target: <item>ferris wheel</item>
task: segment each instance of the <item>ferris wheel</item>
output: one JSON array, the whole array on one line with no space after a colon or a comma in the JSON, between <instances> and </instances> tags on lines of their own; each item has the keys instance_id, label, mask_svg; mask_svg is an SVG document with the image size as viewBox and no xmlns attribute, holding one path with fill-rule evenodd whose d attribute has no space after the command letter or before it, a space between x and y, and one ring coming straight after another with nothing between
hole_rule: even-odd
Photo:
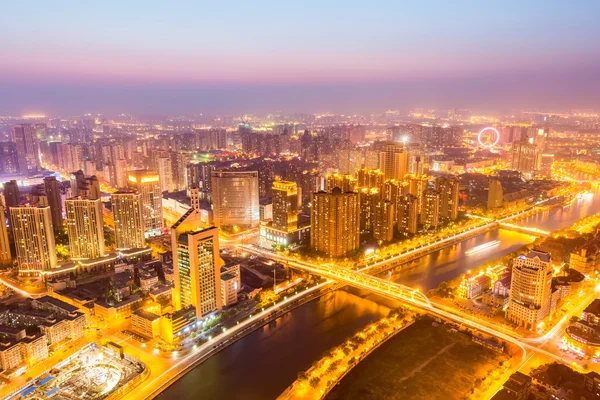
<instances>
[{"instance_id":1,"label":"ferris wheel","mask_svg":"<svg viewBox=\"0 0 600 400\"><path fill-rule=\"evenodd\" d=\"M481 146L487 149L491 149L498 144L500 137L500 133L496 128L492 127L486 127L481 130L478 135L478 141Z\"/></svg>"}]
</instances>

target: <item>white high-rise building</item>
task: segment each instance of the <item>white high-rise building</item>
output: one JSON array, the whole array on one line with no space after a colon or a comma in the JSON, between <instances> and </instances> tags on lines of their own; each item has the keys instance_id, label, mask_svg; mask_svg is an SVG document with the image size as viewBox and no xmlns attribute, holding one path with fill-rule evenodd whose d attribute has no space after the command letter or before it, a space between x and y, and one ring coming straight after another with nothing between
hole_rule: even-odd
<instances>
[{"instance_id":1,"label":"white high-rise building","mask_svg":"<svg viewBox=\"0 0 600 400\"><path fill-rule=\"evenodd\" d=\"M513 265L509 302L507 313L507 318L512 322L527 329L535 330L542 321L547 317L550 312L552 290L551 287L552 276L551 257L549 253L534 250L525 255L521 255L516 258Z\"/></svg>"},{"instance_id":2,"label":"white high-rise building","mask_svg":"<svg viewBox=\"0 0 600 400\"><path fill-rule=\"evenodd\" d=\"M174 279L173 302L177 311L192 305L196 308L196 315L199 320L208 314L222 308L222 303L220 273L221 261L219 250L218 228L212 227L204 229L198 228L200 221L200 213L194 209L190 209L171 229Z\"/></svg>"}]
</instances>

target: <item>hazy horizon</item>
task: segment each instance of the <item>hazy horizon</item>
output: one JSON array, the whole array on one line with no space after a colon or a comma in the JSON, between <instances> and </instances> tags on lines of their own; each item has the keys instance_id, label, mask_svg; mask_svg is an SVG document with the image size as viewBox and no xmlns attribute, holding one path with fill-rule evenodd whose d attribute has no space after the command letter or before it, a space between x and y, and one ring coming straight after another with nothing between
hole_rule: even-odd
<instances>
[{"instance_id":1,"label":"hazy horizon","mask_svg":"<svg viewBox=\"0 0 600 400\"><path fill-rule=\"evenodd\" d=\"M508 1L501 4L431 1L422 4L376 1L366 4L350 1L340 8L336 3L310 1L299 4L230 2L229 7L214 4L143 2L88 4L58 1L5 4L0 19L0 50L3 56L0 71L0 114L42 113L46 114L117 113L216 113L237 114L241 112L366 112L417 107L440 108L516 109L526 107L561 109L599 107L600 27L596 22L600 7L597 2L581 2L575 7L562 3Z\"/></svg>"}]
</instances>

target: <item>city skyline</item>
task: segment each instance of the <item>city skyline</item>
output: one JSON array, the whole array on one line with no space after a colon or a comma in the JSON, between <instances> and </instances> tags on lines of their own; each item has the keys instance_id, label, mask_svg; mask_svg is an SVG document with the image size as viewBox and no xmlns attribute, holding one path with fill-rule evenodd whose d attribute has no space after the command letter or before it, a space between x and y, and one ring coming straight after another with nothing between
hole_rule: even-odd
<instances>
[{"instance_id":1,"label":"city skyline","mask_svg":"<svg viewBox=\"0 0 600 400\"><path fill-rule=\"evenodd\" d=\"M0 46L6 59L0 67L0 90L7 95L0 99L0 109L7 113L75 114L89 112L202 113L227 113L279 111L369 112L384 108L429 107L479 107L484 109L526 107L595 107L600 105L594 94L600 87L596 74L599 63L597 38L600 30L594 20L599 5L589 2L576 9L563 5L538 2L491 4L429 2L421 5L396 4L379 1L368 5L348 4L345 8L334 4L234 4L230 6L184 4L179 8L156 4L149 8L138 5L69 6L66 11L56 5L38 4L34 12L17 3L6 5L5 18L0 17ZM20 29L20 15L27 15L28 29Z\"/></svg>"}]
</instances>

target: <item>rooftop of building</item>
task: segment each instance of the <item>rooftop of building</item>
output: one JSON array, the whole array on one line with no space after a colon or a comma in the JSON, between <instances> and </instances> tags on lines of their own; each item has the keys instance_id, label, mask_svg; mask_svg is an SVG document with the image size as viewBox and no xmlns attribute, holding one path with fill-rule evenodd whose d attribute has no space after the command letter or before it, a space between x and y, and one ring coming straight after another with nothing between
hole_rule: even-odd
<instances>
[{"instance_id":1,"label":"rooftop of building","mask_svg":"<svg viewBox=\"0 0 600 400\"><path fill-rule=\"evenodd\" d=\"M549 253L539 250L533 250L531 251L525 255L518 256L521 257L525 257L530 259L539 258L541 261L546 262L550 262L551 260L551 256Z\"/></svg>"},{"instance_id":2,"label":"rooftop of building","mask_svg":"<svg viewBox=\"0 0 600 400\"><path fill-rule=\"evenodd\" d=\"M511 375L503 386L511 390L517 391L521 390L525 386L531 384L533 378L518 371Z\"/></svg>"},{"instance_id":3,"label":"rooftop of building","mask_svg":"<svg viewBox=\"0 0 600 400\"><path fill-rule=\"evenodd\" d=\"M112 304L110 304L103 300L96 300L95 304L103 308L119 308L136 302L141 300L142 296L138 294L134 294L120 302Z\"/></svg>"},{"instance_id":4,"label":"rooftop of building","mask_svg":"<svg viewBox=\"0 0 600 400\"><path fill-rule=\"evenodd\" d=\"M34 300L36 302L38 302L44 304L50 304L65 311L65 312L69 312L69 313L78 311L78 308L63 301L50 296L45 295L47 296L44 296Z\"/></svg>"},{"instance_id":5,"label":"rooftop of building","mask_svg":"<svg viewBox=\"0 0 600 400\"><path fill-rule=\"evenodd\" d=\"M236 278L236 276L232 274L226 273L222 274L221 273L220 279L224 281L226 281L231 280Z\"/></svg>"},{"instance_id":6,"label":"rooftop of building","mask_svg":"<svg viewBox=\"0 0 600 400\"><path fill-rule=\"evenodd\" d=\"M137 316L150 321L154 321L160 318L161 317L151 312L147 311L143 309L138 309L140 310L136 310L133 314Z\"/></svg>"},{"instance_id":7,"label":"rooftop of building","mask_svg":"<svg viewBox=\"0 0 600 400\"><path fill-rule=\"evenodd\" d=\"M600 299L595 299L584 309L584 313L588 313L600 317Z\"/></svg>"},{"instance_id":8,"label":"rooftop of building","mask_svg":"<svg viewBox=\"0 0 600 400\"><path fill-rule=\"evenodd\" d=\"M125 249L119 250L119 254L123 257L127 257L132 256L139 254L146 253L151 253L153 250L149 247L144 247L142 248L137 248Z\"/></svg>"}]
</instances>

